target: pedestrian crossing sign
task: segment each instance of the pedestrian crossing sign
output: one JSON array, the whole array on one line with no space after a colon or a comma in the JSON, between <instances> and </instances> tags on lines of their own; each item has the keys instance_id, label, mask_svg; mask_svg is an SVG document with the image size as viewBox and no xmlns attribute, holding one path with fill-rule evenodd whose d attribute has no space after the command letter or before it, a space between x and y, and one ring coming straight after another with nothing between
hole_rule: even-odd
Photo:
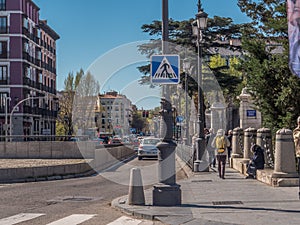
<instances>
[{"instance_id":1,"label":"pedestrian crossing sign","mask_svg":"<svg viewBox=\"0 0 300 225\"><path fill-rule=\"evenodd\" d=\"M180 81L180 64L179 55L152 55L151 58L151 82L155 84L178 84Z\"/></svg>"}]
</instances>

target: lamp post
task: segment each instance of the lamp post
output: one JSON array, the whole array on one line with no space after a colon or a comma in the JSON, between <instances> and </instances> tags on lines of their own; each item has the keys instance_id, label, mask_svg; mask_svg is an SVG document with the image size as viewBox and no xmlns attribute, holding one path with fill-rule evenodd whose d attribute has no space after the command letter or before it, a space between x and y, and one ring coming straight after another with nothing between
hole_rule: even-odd
<instances>
[{"instance_id":1,"label":"lamp post","mask_svg":"<svg viewBox=\"0 0 300 225\"><path fill-rule=\"evenodd\" d=\"M10 114L10 137L12 136L13 130L12 117L14 112L20 104L28 100L41 99L47 98L47 96L41 96L35 97L29 96L31 97L28 97L18 102L13 108Z\"/></svg>"},{"instance_id":2,"label":"lamp post","mask_svg":"<svg viewBox=\"0 0 300 225\"><path fill-rule=\"evenodd\" d=\"M185 73L185 88L184 86L185 92L185 136L186 140L185 144L188 144L189 142L189 129L188 112L188 72L190 68L190 62L186 59L184 59L183 64L183 69Z\"/></svg>"},{"instance_id":3,"label":"lamp post","mask_svg":"<svg viewBox=\"0 0 300 225\"><path fill-rule=\"evenodd\" d=\"M202 43L203 39L202 32L207 26L207 20L208 14L203 11L201 4L201 0L198 0L198 12L196 15L196 21L192 24L193 32L194 35L197 36L197 40L198 62L198 116L197 114L198 120L197 119L198 129L198 136L196 140L197 142L197 146L196 159L194 162L194 172L198 172L200 171L200 167L201 159L204 153L205 149L205 145L204 122L204 100L202 88Z\"/></svg>"},{"instance_id":4,"label":"lamp post","mask_svg":"<svg viewBox=\"0 0 300 225\"><path fill-rule=\"evenodd\" d=\"M8 129L8 108L9 104L8 106L8 101L11 101L11 98L6 95L4 96L5 106L5 128L4 126L5 130L5 141L7 141Z\"/></svg>"}]
</instances>

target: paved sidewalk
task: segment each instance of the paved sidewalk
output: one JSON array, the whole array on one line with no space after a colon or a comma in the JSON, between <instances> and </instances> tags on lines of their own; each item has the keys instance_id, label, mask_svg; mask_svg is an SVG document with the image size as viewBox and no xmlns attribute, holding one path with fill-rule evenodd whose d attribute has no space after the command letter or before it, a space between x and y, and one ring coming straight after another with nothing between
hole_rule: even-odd
<instances>
[{"instance_id":1,"label":"paved sidewalk","mask_svg":"<svg viewBox=\"0 0 300 225\"><path fill-rule=\"evenodd\" d=\"M181 180L177 183L181 185L182 195L182 206L170 207L152 206L152 189L145 190L146 206L132 206L127 204L127 195L113 200L112 206L132 215L142 218L155 220L159 220L165 224L207 225L235 224L252 225L266 225L270 224L275 225L300 225L300 201L298 198L298 187L272 187L258 181L250 179L244 179L244 176L230 168L226 168L226 173L225 180L219 178L216 171L196 173L187 179Z\"/></svg>"}]
</instances>

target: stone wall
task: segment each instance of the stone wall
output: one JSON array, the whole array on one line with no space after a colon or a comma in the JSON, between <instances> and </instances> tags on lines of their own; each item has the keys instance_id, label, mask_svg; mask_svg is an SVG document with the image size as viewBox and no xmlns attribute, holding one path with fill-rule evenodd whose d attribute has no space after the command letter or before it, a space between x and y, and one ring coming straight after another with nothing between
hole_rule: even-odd
<instances>
[{"instance_id":1,"label":"stone wall","mask_svg":"<svg viewBox=\"0 0 300 225\"><path fill-rule=\"evenodd\" d=\"M133 154L133 147L129 145L119 145L121 146L113 145L95 145L95 143L87 141L77 142L48 141L31 141L27 142L0 142L0 158L3 159L7 158L14 159L80 159L82 158L91 159L95 158L95 150L105 149L117 158L121 157L129 151Z\"/></svg>"}]
</instances>

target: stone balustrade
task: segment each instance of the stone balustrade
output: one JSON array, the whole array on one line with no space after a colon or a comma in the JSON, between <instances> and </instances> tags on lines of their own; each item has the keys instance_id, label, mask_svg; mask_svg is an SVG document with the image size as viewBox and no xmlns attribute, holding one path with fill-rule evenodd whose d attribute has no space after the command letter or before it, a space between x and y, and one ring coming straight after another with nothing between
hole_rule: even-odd
<instances>
[{"instance_id":1,"label":"stone balustrade","mask_svg":"<svg viewBox=\"0 0 300 225\"><path fill-rule=\"evenodd\" d=\"M294 144L292 131L288 129L282 129L277 131L275 139L273 140L270 129L266 128L262 128L257 130L254 128L248 128L244 130L240 128L233 129L232 148L232 156L230 160L230 166L241 173L246 175L247 166L252 155L250 149L253 144L256 144L260 146L264 149L266 165L264 170L257 170L257 179L262 182L266 183L273 186L298 186L299 182L299 176L296 169ZM275 149L272 148L274 140L275 144Z\"/></svg>"}]
</instances>

